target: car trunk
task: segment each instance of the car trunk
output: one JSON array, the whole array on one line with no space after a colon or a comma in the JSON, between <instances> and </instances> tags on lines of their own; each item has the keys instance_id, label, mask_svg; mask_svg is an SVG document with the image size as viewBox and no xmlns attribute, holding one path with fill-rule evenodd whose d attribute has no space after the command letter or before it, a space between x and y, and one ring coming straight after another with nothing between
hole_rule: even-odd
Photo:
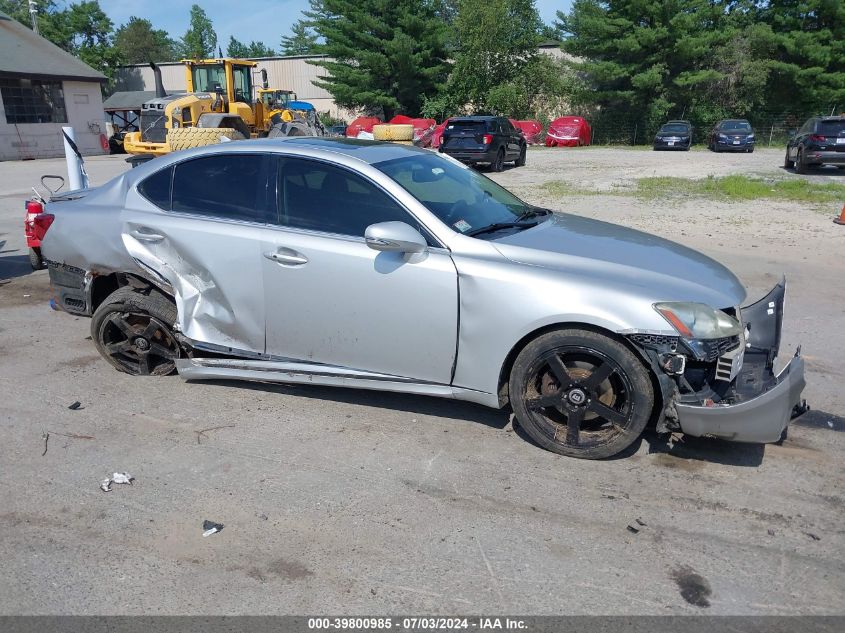
<instances>
[{"instance_id":1,"label":"car trunk","mask_svg":"<svg viewBox=\"0 0 845 633\"><path fill-rule=\"evenodd\" d=\"M482 121L454 121L449 122L444 131L442 144L445 149L468 151L486 151L489 144L485 142L484 137L489 134L486 122Z\"/></svg>"}]
</instances>

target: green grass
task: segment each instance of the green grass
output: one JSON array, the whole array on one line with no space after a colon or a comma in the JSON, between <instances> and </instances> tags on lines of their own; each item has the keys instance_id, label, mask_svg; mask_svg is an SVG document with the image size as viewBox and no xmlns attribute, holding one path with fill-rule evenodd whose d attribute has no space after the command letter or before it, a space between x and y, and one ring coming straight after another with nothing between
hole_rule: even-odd
<instances>
[{"instance_id":1,"label":"green grass","mask_svg":"<svg viewBox=\"0 0 845 633\"><path fill-rule=\"evenodd\" d=\"M693 198L705 198L718 201L738 202L764 199L800 202L815 204L845 201L845 185L836 183L817 184L803 179L777 179L733 175L722 177L709 177L702 179L691 179L676 177L650 177L636 179L634 188L618 186L606 191L584 188L562 181L552 181L544 184L543 188L549 195L562 198L576 196L604 195L633 196L646 200Z\"/></svg>"},{"instance_id":2,"label":"green grass","mask_svg":"<svg viewBox=\"0 0 845 633\"><path fill-rule=\"evenodd\" d=\"M727 201L742 201L766 199L814 203L822 203L845 200L845 185L834 183L817 184L803 179L793 179L787 180L752 178L742 175L732 175L723 177L709 177L702 179L689 179L673 177L654 177L637 179L634 195L649 200L662 198L699 197Z\"/></svg>"}]
</instances>

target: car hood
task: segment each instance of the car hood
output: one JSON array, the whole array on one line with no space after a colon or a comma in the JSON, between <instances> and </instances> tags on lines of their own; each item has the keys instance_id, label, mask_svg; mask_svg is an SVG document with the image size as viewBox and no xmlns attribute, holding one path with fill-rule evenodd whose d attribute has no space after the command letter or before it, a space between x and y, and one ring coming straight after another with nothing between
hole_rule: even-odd
<instances>
[{"instance_id":1,"label":"car hood","mask_svg":"<svg viewBox=\"0 0 845 633\"><path fill-rule=\"evenodd\" d=\"M505 257L515 262L555 269L578 276L593 283L623 284L629 289L637 288L640 295L655 301L698 301L719 309L739 306L746 297L745 289L733 273L720 263L694 250L660 237L618 225L569 214L557 214L534 227L490 242Z\"/></svg>"}]
</instances>

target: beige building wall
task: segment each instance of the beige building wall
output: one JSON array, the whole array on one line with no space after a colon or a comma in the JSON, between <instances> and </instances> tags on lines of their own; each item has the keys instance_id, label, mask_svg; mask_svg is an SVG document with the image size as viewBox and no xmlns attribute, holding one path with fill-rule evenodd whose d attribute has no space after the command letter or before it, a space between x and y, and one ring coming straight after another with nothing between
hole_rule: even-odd
<instances>
[{"instance_id":1,"label":"beige building wall","mask_svg":"<svg viewBox=\"0 0 845 633\"><path fill-rule=\"evenodd\" d=\"M16 160L64 156L64 146L61 130L62 126L73 126L79 149L86 155L105 153L101 146L100 135L106 133L100 82L63 81L62 84L68 123L45 123L7 124L1 96L0 94L0 160Z\"/></svg>"}]
</instances>

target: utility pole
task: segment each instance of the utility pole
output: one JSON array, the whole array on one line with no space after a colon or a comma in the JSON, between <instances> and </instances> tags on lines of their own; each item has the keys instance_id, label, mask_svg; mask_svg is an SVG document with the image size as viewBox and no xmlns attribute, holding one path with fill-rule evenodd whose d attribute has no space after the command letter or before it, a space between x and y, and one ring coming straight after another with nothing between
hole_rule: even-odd
<instances>
[{"instance_id":1,"label":"utility pole","mask_svg":"<svg viewBox=\"0 0 845 633\"><path fill-rule=\"evenodd\" d=\"M28 4L29 8L29 12L31 16L33 30L36 34L40 34L39 31L37 17L37 12L38 8L35 0L29 0Z\"/></svg>"}]
</instances>

